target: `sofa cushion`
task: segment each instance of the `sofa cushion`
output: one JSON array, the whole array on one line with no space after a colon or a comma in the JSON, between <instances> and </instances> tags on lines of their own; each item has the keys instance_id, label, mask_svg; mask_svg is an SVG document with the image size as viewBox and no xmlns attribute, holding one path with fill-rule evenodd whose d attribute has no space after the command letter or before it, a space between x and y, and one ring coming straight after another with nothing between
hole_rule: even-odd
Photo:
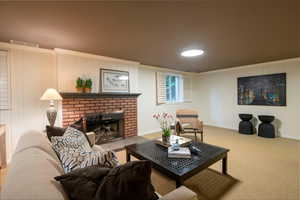
<instances>
[{"instance_id":1,"label":"sofa cushion","mask_svg":"<svg viewBox=\"0 0 300 200\"><path fill-rule=\"evenodd\" d=\"M60 181L66 191L69 195L71 199L82 200L118 200L122 199L139 200L154 200L158 199L158 198L151 183L151 163L148 161L133 161L112 169L104 168L90 168L78 169L66 174L55 178L58 181Z\"/></svg>"},{"instance_id":2,"label":"sofa cushion","mask_svg":"<svg viewBox=\"0 0 300 200\"><path fill-rule=\"evenodd\" d=\"M140 200L140 199L147 200L154 200L159 199L155 192L154 188L151 183L151 161L133 161L128 163L127 163L118 167L111 169L108 174L104 177L103 181L97 191L95 199L100 200L117 200L121 199Z\"/></svg>"},{"instance_id":3,"label":"sofa cushion","mask_svg":"<svg viewBox=\"0 0 300 200\"><path fill-rule=\"evenodd\" d=\"M52 126L48 126L47 124L46 129L47 136L50 142L51 140L51 138L55 136L62 136L66 130L65 128L58 127Z\"/></svg>"},{"instance_id":4,"label":"sofa cushion","mask_svg":"<svg viewBox=\"0 0 300 200\"><path fill-rule=\"evenodd\" d=\"M79 168L85 168L85 167L97 165L97 166L106 167L112 168L118 165L118 161L113 151L108 151L105 152L101 151L94 151L89 145L87 140L82 132L69 126L63 136L59 137L52 137L51 139L53 148L58 154L62 164L64 170L66 174L67 173Z\"/></svg>"},{"instance_id":5,"label":"sofa cushion","mask_svg":"<svg viewBox=\"0 0 300 200\"><path fill-rule=\"evenodd\" d=\"M52 151L47 138L41 134L31 133L30 134L26 134L20 138L18 145L18 152L14 154L10 163L0 199L3 200L19 200L23 199L38 200L59 200L68 199L63 189L60 184L53 180L53 177L61 175L63 171L57 158L54 152Z\"/></svg>"},{"instance_id":6,"label":"sofa cushion","mask_svg":"<svg viewBox=\"0 0 300 200\"><path fill-rule=\"evenodd\" d=\"M46 129L47 136L50 142L51 140L51 138L55 136L63 136L67 128L56 127L54 126L48 126L47 124ZM89 138L88 133L85 132L83 126L83 120L81 119L77 121L69 126L70 127L74 128L82 132L88 141L90 146L92 147L94 144L93 142L89 140Z\"/></svg>"},{"instance_id":7,"label":"sofa cushion","mask_svg":"<svg viewBox=\"0 0 300 200\"><path fill-rule=\"evenodd\" d=\"M110 169L108 168L102 168L96 167L92 166L94 167L89 167L81 169L78 169L66 174L56 177L55 176L55 180L60 181L60 182L68 195L69 195L70 199L83 200L93 200L95 196L97 190L102 180L108 173Z\"/></svg>"},{"instance_id":8,"label":"sofa cushion","mask_svg":"<svg viewBox=\"0 0 300 200\"><path fill-rule=\"evenodd\" d=\"M92 149L89 144L88 141L82 132L74 128L70 127L68 127L65 132L63 136L55 136L51 137L51 140L52 146L55 151L59 157L64 170L66 173L71 171L79 167L80 164L88 153L92 152Z\"/></svg>"}]
</instances>

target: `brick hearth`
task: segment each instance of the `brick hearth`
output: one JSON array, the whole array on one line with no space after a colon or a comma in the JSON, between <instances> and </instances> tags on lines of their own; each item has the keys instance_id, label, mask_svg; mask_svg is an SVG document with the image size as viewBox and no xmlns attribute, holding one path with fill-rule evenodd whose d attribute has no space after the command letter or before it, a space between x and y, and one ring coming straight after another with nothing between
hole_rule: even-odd
<instances>
[{"instance_id":1,"label":"brick hearth","mask_svg":"<svg viewBox=\"0 0 300 200\"><path fill-rule=\"evenodd\" d=\"M87 96L83 94L84 98L80 97L80 95L70 95L66 93L62 93L63 99L62 104L63 126L66 127L71 124L78 120L86 114L90 113L105 112L109 112L122 109L124 112L124 137L129 137L137 135L137 97L138 95L126 97L126 96L101 96L102 95Z\"/></svg>"}]
</instances>

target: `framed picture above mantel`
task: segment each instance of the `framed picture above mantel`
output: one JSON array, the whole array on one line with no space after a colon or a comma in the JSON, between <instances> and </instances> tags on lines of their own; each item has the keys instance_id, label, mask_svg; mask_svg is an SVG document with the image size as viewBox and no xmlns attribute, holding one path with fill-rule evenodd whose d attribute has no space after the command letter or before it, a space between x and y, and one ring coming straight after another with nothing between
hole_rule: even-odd
<instances>
[{"instance_id":1,"label":"framed picture above mantel","mask_svg":"<svg viewBox=\"0 0 300 200\"><path fill-rule=\"evenodd\" d=\"M130 92L129 81L129 72L127 71L123 71L107 69L100 69L100 81L99 92L102 93L128 93Z\"/></svg>"},{"instance_id":2,"label":"framed picture above mantel","mask_svg":"<svg viewBox=\"0 0 300 200\"><path fill-rule=\"evenodd\" d=\"M280 73L278 74L273 74L254 76L246 77L242 77L238 78L238 105L253 105L276 106L286 106L286 73Z\"/></svg>"}]
</instances>

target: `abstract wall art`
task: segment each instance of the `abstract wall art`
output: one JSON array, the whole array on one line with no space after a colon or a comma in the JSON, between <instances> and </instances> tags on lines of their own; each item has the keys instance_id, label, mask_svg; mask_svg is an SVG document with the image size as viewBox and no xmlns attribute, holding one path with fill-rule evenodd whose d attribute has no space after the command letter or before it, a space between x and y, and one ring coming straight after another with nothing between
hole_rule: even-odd
<instances>
[{"instance_id":1,"label":"abstract wall art","mask_svg":"<svg viewBox=\"0 0 300 200\"><path fill-rule=\"evenodd\" d=\"M286 73L280 73L278 74L262 75L258 76L242 77L238 78L238 105L253 105L276 106L286 106Z\"/></svg>"}]
</instances>

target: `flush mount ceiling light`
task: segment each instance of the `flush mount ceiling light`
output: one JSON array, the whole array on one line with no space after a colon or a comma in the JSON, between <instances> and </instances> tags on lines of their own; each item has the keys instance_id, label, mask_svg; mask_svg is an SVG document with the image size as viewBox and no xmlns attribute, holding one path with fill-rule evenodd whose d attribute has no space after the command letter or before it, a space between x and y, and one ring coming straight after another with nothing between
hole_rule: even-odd
<instances>
[{"instance_id":1,"label":"flush mount ceiling light","mask_svg":"<svg viewBox=\"0 0 300 200\"><path fill-rule=\"evenodd\" d=\"M199 49L192 49L184 51L181 53L181 56L186 57L193 57L202 55L204 52L203 50Z\"/></svg>"}]
</instances>

